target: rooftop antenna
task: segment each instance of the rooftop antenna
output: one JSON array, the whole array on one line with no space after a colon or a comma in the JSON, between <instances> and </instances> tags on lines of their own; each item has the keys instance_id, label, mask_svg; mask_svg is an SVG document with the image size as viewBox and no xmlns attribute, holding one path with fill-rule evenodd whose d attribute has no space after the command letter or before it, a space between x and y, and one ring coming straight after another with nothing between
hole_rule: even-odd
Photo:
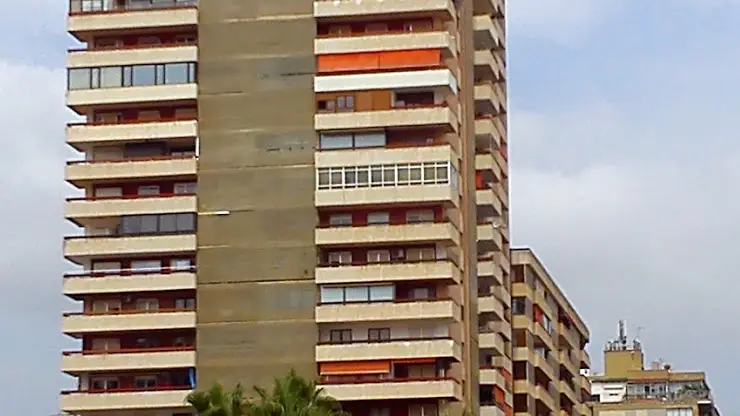
<instances>
[{"instance_id":1,"label":"rooftop antenna","mask_svg":"<svg viewBox=\"0 0 740 416\"><path fill-rule=\"evenodd\" d=\"M625 350L627 349L627 339L626 324L624 320L619 320L619 332L618 341L620 348L620 349Z\"/></svg>"}]
</instances>

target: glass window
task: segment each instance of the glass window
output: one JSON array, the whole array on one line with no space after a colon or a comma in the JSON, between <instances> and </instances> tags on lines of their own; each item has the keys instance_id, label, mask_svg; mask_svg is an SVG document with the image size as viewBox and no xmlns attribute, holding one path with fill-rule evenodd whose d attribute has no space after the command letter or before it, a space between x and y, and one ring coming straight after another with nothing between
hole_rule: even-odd
<instances>
[{"instance_id":1,"label":"glass window","mask_svg":"<svg viewBox=\"0 0 740 416\"><path fill-rule=\"evenodd\" d=\"M132 86L146 86L155 85L156 81L155 76L155 65L138 65L133 67L132 72Z\"/></svg>"},{"instance_id":2,"label":"glass window","mask_svg":"<svg viewBox=\"0 0 740 416\"><path fill-rule=\"evenodd\" d=\"M131 262L130 267L132 270L139 271L159 271L162 265L160 260L135 260Z\"/></svg>"},{"instance_id":3,"label":"glass window","mask_svg":"<svg viewBox=\"0 0 740 416\"><path fill-rule=\"evenodd\" d=\"M196 82L197 78L197 73L196 64L194 63L188 63L188 73L189 71L188 78L189 82Z\"/></svg>"},{"instance_id":4,"label":"glass window","mask_svg":"<svg viewBox=\"0 0 740 416\"><path fill-rule=\"evenodd\" d=\"M394 287L390 285L386 286L372 286L369 288L370 296L370 301L392 301L394 297Z\"/></svg>"},{"instance_id":5,"label":"glass window","mask_svg":"<svg viewBox=\"0 0 740 416\"><path fill-rule=\"evenodd\" d=\"M113 261L94 261L92 264L92 271L98 272L115 273L120 272L121 268L121 262Z\"/></svg>"},{"instance_id":6,"label":"glass window","mask_svg":"<svg viewBox=\"0 0 740 416\"><path fill-rule=\"evenodd\" d=\"M174 186L174 193L177 194L195 194L197 189L197 183L195 182L188 182L186 183L176 183Z\"/></svg>"},{"instance_id":7,"label":"glass window","mask_svg":"<svg viewBox=\"0 0 740 416\"><path fill-rule=\"evenodd\" d=\"M172 259L170 262L170 268L174 270L190 270L192 266L192 260L190 259Z\"/></svg>"},{"instance_id":8,"label":"glass window","mask_svg":"<svg viewBox=\"0 0 740 416\"><path fill-rule=\"evenodd\" d=\"M159 303L158 299L138 299L136 302L136 309L146 311L155 311L159 310Z\"/></svg>"},{"instance_id":9,"label":"glass window","mask_svg":"<svg viewBox=\"0 0 740 416\"><path fill-rule=\"evenodd\" d=\"M321 287L320 292L320 297L321 303L340 303L344 302L344 292L342 288L334 287Z\"/></svg>"},{"instance_id":10,"label":"glass window","mask_svg":"<svg viewBox=\"0 0 740 416\"><path fill-rule=\"evenodd\" d=\"M141 222L141 233L154 233L158 232L159 227L158 226L158 215L143 215L139 217Z\"/></svg>"},{"instance_id":11,"label":"glass window","mask_svg":"<svg viewBox=\"0 0 740 416\"><path fill-rule=\"evenodd\" d=\"M526 312L526 302L524 298L513 298L512 301L512 314L517 315L524 315Z\"/></svg>"},{"instance_id":12,"label":"glass window","mask_svg":"<svg viewBox=\"0 0 740 416\"><path fill-rule=\"evenodd\" d=\"M328 256L328 261L332 264L350 264L352 261L352 253L349 251L341 251L339 252L330 252Z\"/></svg>"},{"instance_id":13,"label":"glass window","mask_svg":"<svg viewBox=\"0 0 740 416\"><path fill-rule=\"evenodd\" d=\"M352 148L352 134L331 134L333 135L322 134L320 137L320 148L326 150L337 149L341 149Z\"/></svg>"},{"instance_id":14,"label":"glass window","mask_svg":"<svg viewBox=\"0 0 740 416\"><path fill-rule=\"evenodd\" d=\"M367 219L367 223L370 224L388 224L390 220L388 212L373 212L368 214Z\"/></svg>"},{"instance_id":15,"label":"glass window","mask_svg":"<svg viewBox=\"0 0 740 416\"><path fill-rule=\"evenodd\" d=\"M414 211L408 211L406 214L406 219L408 223L431 222L433 222L435 216L433 210L416 210Z\"/></svg>"},{"instance_id":16,"label":"glass window","mask_svg":"<svg viewBox=\"0 0 740 416\"><path fill-rule=\"evenodd\" d=\"M159 231L165 233L172 233L178 231L177 226L176 215L169 214L165 214L160 216L159 221Z\"/></svg>"},{"instance_id":17,"label":"glass window","mask_svg":"<svg viewBox=\"0 0 740 416\"><path fill-rule=\"evenodd\" d=\"M148 388L152 388L157 386L157 381L156 377L152 376L148 376L144 377L137 377L135 380L135 384L136 388L144 389Z\"/></svg>"},{"instance_id":18,"label":"glass window","mask_svg":"<svg viewBox=\"0 0 740 416\"><path fill-rule=\"evenodd\" d=\"M118 66L112 67L106 67L100 68L100 88L111 88L122 87L122 67Z\"/></svg>"},{"instance_id":19,"label":"glass window","mask_svg":"<svg viewBox=\"0 0 740 416\"><path fill-rule=\"evenodd\" d=\"M195 214L188 213L186 214L177 214L177 231L195 231Z\"/></svg>"},{"instance_id":20,"label":"glass window","mask_svg":"<svg viewBox=\"0 0 740 416\"><path fill-rule=\"evenodd\" d=\"M160 187L157 185L142 185L144 186L139 186L137 190L137 194L141 196L150 196L159 195L160 193Z\"/></svg>"},{"instance_id":21,"label":"glass window","mask_svg":"<svg viewBox=\"0 0 740 416\"><path fill-rule=\"evenodd\" d=\"M369 250L367 253L367 263L381 263L390 261L390 254L389 250Z\"/></svg>"},{"instance_id":22,"label":"glass window","mask_svg":"<svg viewBox=\"0 0 740 416\"><path fill-rule=\"evenodd\" d=\"M385 147L386 143L386 136L384 132L378 133L360 133L355 135L355 147L361 148L364 147Z\"/></svg>"},{"instance_id":23,"label":"glass window","mask_svg":"<svg viewBox=\"0 0 740 416\"><path fill-rule=\"evenodd\" d=\"M372 328L368 330L368 339L372 341L390 340L390 328Z\"/></svg>"},{"instance_id":24,"label":"glass window","mask_svg":"<svg viewBox=\"0 0 740 416\"><path fill-rule=\"evenodd\" d=\"M330 330L329 338L330 342L352 342L352 330L348 329L342 329L340 330Z\"/></svg>"},{"instance_id":25,"label":"glass window","mask_svg":"<svg viewBox=\"0 0 740 416\"><path fill-rule=\"evenodd\" d=\"M334 214L330 216L329 222L330 226L348 226L352 225L352 214Z\"/></svg>"},{"instance_id":26,"label":"glass window","mask_svg":"<svg viewBox=\"0 0 740 416\"><path fill-rule=\"evenodd\" d=\"M185 310L194 310L195 308L195 299L193 298L180 298L175 300L175 307L176 309Z\"/></svg>"},{"instance_id":27,"label":"glass window","mask_svg":"<svg viewBox=\"0 0 740 416\"><path fill-rule=\"evenodd\" d=\"M91 89L91 70L88 68L76 68L68 70L68 89L72 90Z\"/></svg>"},{"instance_id":28,"label":"glass window","mask_svg":"<svg viewBox=\"0 0 740 416\"><path fill-rule=\"evenodd\" d=\"M188 63L176 63L172 64L167 64L165 67L165 71L164 84L183 84L189 82L189 72Z\"/></svg>"},{"instance_id":29,"label":"glass window","mask_svg":"<svg viewBox=\"0 0 740 416\"><path fill-rule=\"evenodd\" d=\"M345 302L367 302L369 299L368 291L368 287L364 286L360 286L358 287L348 287L344 289L345 295Z\"/></svg>"},{"instance_id":30,"label":"glass window","mask_svg":"<svg viewBox=\"0 0 740 416\"><path fill-rule=\"evenodd\" d=\"M142 232L141 218L137 216L125 216L122 218L121 229L121 233L125 235L134 234L138 234Z\"/></svg>"},{"instance_id":31,"label":"glass window","mask_svg":"<svg viewBox=\"0 0 740 416\"><path fill-rule=\"evenodd\" d=\"M96 188L94 192L95 197L104 198L113 198L122 196L122 187L105 187L103 188Z\"/></svg>"}]
</instances>

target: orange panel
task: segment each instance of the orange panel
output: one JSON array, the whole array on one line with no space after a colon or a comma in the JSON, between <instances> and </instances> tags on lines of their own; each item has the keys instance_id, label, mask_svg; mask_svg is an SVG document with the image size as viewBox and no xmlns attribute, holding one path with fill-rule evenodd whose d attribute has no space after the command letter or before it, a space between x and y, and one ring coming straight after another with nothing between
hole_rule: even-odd
<instances>
[{"instance_id":1,"label":"orange panel","mask_svg":"<svg viewBox=\"0 0 740 416\"><path fill-rule=\"evenodd\" d=\"M538 323L542 323L542 317L543 313L541 309L538 305L534 305L533 307L534 317L534 321Z\"/></svg>"},{"instance_id":2,"label":"orange panel","mask_svg":"<svg viewBox=\"0 0 740 416\"><path fill-rule=\"evenodd\" d=\"M379 62L379 66L381 69L392 68L415 67L424 66L435 66L441 64L441 51L432 49L430 50L393 51L380 53Z\"/></svg>"},{"instance_id":3,"label":"orange panel","mask_svg":"<svg viewBox=\"0 0 740 416\"><path fill-rule=\"evenodd\" d=\"M415 359L411 359L393 360L393 364L432 364L436 362L437 361L433 358L419 358Z\"/></svg>"},{"instance_id":4,"label":"orange panel","mask_svg":"<svg viewBox=\"0 0 740 416\"><path fill-rule=\"evenodd\" d=\"M378 68L379 57L378 53L356 53L352 54L343 54L321 55L317 57L317 69L319 73L350 71L367 70L373 70Z\"/></svg>"},{"instance_id":5,"label":"orange panel","mask_svg":"<svg viewBox=\"0 0 740 416\"><path fill-rule=\"evenodd\" d=\"M514 412L512 407L505 404L503 405L503 409L504 411L506 416L513 416Z\"/></svg>"},{"instance_id":6,"label":"orange panel","mask_svg":"<svg viewBox=\"0 0 740 416\"><path fill-rule=\"evenodd\" d=\"M319 371L321 375L359 374L383 374L390 373L390 362L386 361L361 361L359 362L340 362L320 363L320 369Z\"/></svg>"},{"instance_id":7,"label":"orange panel","mask_svg":"<svg viewBox=\"0 0 740 416\"><path fill-rule=\"evenodd\" d=\"M508 371L506 369L502 368L499 367L497 370L503 376L506 381L511 382L513 381L512 374Z\"/></svg>"}]
</instances>

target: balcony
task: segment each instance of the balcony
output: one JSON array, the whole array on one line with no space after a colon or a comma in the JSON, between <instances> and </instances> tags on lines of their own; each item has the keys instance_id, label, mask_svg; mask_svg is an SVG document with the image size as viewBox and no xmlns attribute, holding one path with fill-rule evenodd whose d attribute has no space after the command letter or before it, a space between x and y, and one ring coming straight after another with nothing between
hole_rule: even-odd
<instances>
[{"instance_id":1,"label":"balcony","mask_svg":"<svg viewBox=\"0 0 740 416\"><path fill-rule=\"evenodd\" d=\"M475 75L478 79L490 81L504 81L506 77L506 68L503 60L498 56L492 53L488 50L477 50L474 54Z\"/></svg>"},{"instance_id":2,"label":"balcony","mask_svg":"<svg viewBox=\"0 0 740 416\"><path fill-rule=\"evenodd\" d=\"M485 113L490 114L496 114L505 113L506 105L506 96L503 89L499 84L488 81L489 82L481 82L474 86L474 97L476 101L476 108L485 108Z\"/></svg>"},{"instance_id":3,"label":"balcony","mask_svg":"<svg viewBox=\"0 0 740 416\"><path fill-rule=\"evenodd\" d=\"M385 17L404 15L421 15L428 16L433 13L446 20L453 20L456 15L456 9L454 3L450 0L436 0L391 2L387 1L382 2L370 1L358 2L354 0L316 0L314 4L314 18L325 20L336 18L368 18L372 16Z\"/></svg>"},{"instance_id":4,"label":"balcony","mask_svg":"<svg viewBox=\"0 0 740 416\"><path fill-rule=\"evenodd\" d=\"M503 285L503 271L501 267L493 261L492 257L478 258L477 269L477 275L480 277L494 277L499 285Z\"/></svg>"},{"instance_id":5,"label":"balcony","mask_svg":"<svg viewBox=\"0 0 740 416\"><path fill-rule=\"evenodd\" d=\"M503 211L503 203L494 192L491 188L487 188L476 190L476 204L479 206L490 206L496 215L500 215Z\"/></svg>"},{"instance_id":6,"label":"balcony","mask_svg":"<svg viewBox=\"0 0 740 416\"><path fill-rule=\"evenodd\" d=\"M424 127L436 126L452 131L458 131L458 118L451 108L443 105L435 105L431 107L414 107L396 108L388 110L355 112L339 113L324 113L315 115L315 129L319 131L342 130L353 130L379 128Z\"/></svg>"},{"instance_id":7,"label":"balcony","mask_svg":"<svg viewBox=\"0 0 740 416\"><path fill-rule=\"evenodd\" d=\"M362 33L358 34L344 34L336 36L320 36L314 42L315 55L354 53L386 51L429 49L440 49L451 55L457 55L457 47L454 37L447 31L410 32L401 31L375 34Z\"/></svg>"},{"instance_id":8,"label":"balcony","mask_svg":"<svg viewBox=\"0 0 740 416\"><path fill-rule=\"evenodd\" d=\"M106 351L68 351L63 353L62 362L62 371L74 375L90 372L106 372L131 370L144 371L149 371L173 368L188 368L195 367L195 354L194 347L172 347L168 348L158 348Z\"/></svg>"},{"instance_id":9,"label":"balcony","mask_svg":"<svg viewBox=\"0 0 740 416\"><path fill-rule=\"evenodd\" d=\"M443 398L462 399L462 390L460 384L455 380L447 378L429 378L425 379L383 379L340 384L322 384L321 386L328 395L340 401L395 400Z\"/></svg>"},{"instance_id":10,"label":"balcony","mask_svg":"<svg viewBox=\"0 0 740 416\"><path fill-rule=\"evenodd\" d=\"M72 391L62 392L60 407L62 411L73 414L84 412L159 409L186 410L185 398L193 389L189 386L180 386L176 387L161 387L145 389L123 389L99 391Z\"/></svg>"},{"instance_id":11,"label":"balcony","mask_svg":"<svg viewBox=\"0 0 740 416\"><path fill-rule=\"evenodd\" d=\"M77 236L64 238L64 256L69 260L77 262L86 257L131 256L156 253L163 255L170 254L191 253L196 250L196 241L194 233L189 234L126 236Z\"/></svg>"},{"instance_id":12,"label":"balcony","mask_svg":"<svg viewBox=\"0 0 740 416\"><path fill-rule=\"evenodd\" d=\"M476 171L493 171L493 177L499 179L503 177L502 170L497 161L495 157L495 154L500 152L497 150L493 150L482 153L476 153Z\"/></svg>"},{"instance_id":13,"label":"balcony","mask_svg":"<svg viewBox=\"0 0 740 416\"><path fill-rule=\"evenodd\" d=\"M148 103L158 103L165 101L174 103L192 101L197 100L197 85L193 83L178 84L112 88L71 90L67 92L66 104L75 111L80 114L91 110L93 106L108 105L126 105Z\"/></svg>"},{"instance_id":14,"label":"balcony","mask_svg":"<svg viewBox=\"0 0 740 416\"><path fill-rule=\"evenodd\" d=\"M163 269L159 271L141 270L123 270L115 272L86 272L66 275L63 284L63 294L75 298L88 295L113 293L152 292L159 292L181 290L196 290L195 267L189 270Z\"/></svg>"},{"instance_id":15,"label":"balcony","mask_svg":"<svg viewBox=\"0 0 740 416\"><path fill-rule=\"evenodd\" d=\"M563 380L558 380L560 381L556 384L561 394L565 395L566 398L573 403L580 403L580 387L573 384L571 384L567 381Z\"/></svg>"},{"instance_id":16,"label":"balcony","mask_svg":"<svg viewBox=\"0 0 740 416\"><path fill-rule=\"evenodd\" d=\"M164 64L174 62L196 62L198 58L198 49L197 45L179 44L153 46L147 45L138 45L132 47L97 49L77 49L69 51L67 57L67 68L73 68L100 67L119 66L143 64Z\"/></svg>"},{"instance_id":17,"label":"balcony","mask_svg":"<svg viewBox=\"0 0 740 416\"><path fill-rule=\"evenodd\" d=\"M135 195L128 197L110 197L68 198L65 207L65 218L72 220L82 225L100 218L131 215L159 214L197 212L197 203L195 194L163 194L161 195L145 196Z\"/></svg>"},{"instance_id":18,"label":"balcony","mask_svg":"<svg viewBox=\"0 0 740 416\"><path fill-rule=\"evenodd\" d=\"M580 350L579 353L580 359L581 369L590 369L591 367L591 360L589 355L587 351L585 350Z\"/></svg>"},{"instance_id":19,"label":"balcony","mask_svg":"<svg viewBox=\"0 0 740 416\"><path fill-rule=\"evenodd\" d=\"M520 347L518 348L514 348L514 352L513 357L515 361L529 361L534 366L539 369L551 380L557 380L557 374L553 366L553 363L532 350L525 347Z\"/></svg>"},{"instance_id":20,"label":"balcony","mask_svg":"<svg viewBox=\"0 0 740 416\"><path fill-rule=\"evenodd\" d=\"M72 336L90 333L158 330L185 329L195 328L195 312L186 310L163 310L146 312L136 310L107 314L100 314L70 313L65 315L62 321L62 332Z\"/></svg>"},{"instance_id":21,"label":"balcony","mask_svg":"<svg viewBox=\"0 0 740 416\"><path fill-rule=\"evenodd\" d=\"M320 246L338 246L373 243L412 243L429 241L438 242L443 242L456 245L460 245L460 231L446 218L444 222L407 224L399 225L376 225L356 227L340 227L319 229L315 230L315 245Z\"/></svg>"},{"instance_id":22,"label":"balcony","mask_svg":"<svg viewBox=\"0 0 740 416\"><path fill-rule=\"evenodd\" d=\"M369 73L315 76L314 91L318 93L325 92L374 90L389 90L409 88L419 88L440 90L447 94L457 95L458 89L457 79L450 69L431 69L425 70Z\"/></svg>"},{"instance_id":23,"label":"balcony","mask_svg":"<svg viewBox=\"0 0 740 416\"><path fill-rule=\"evenodd\" d=\"M453 340L448 338L442 339L414 339L392 340L377 342L370 342L366 341L336 344L320 344L316 346L316 362L362 361L395 359L400 360L406 360L432 358L453 358L457 361L461 360L462 354L460 345Z\"/></svg>"},{"instance_id":24,"label":"balcony","mask_svg":"<svg viewBox=\"0 0 740 416\"><path fill-rule=\"evenodd\" d=\"M534 389L534 397L552 411L554 411L559 408L556 405L552 395L549 390L537 384Z\"/></svg>"},{"instance_id":25,"label":"balcony","mask_svg":"<svg viewBox=\"0 0 740 416\"><path fill-rule=\"evenodd\" d=\"M492 368L480 368L480 384L493 385L504 387L510 384L504 377L499 370Z\"/></svg>"},{"instance_id":26,"label":"balcony","mask_svg":"<svg viewBox=\"0 0 740 416\"><path fill-rule=\"evenodd\" d=\"M574 330L566 326L563 322L558 322L558 332L560 336L560 343L561 345L565 344L569 346L574 349L580 349L580 342Z\"/></svg>"},{"instance_id":27,"label":"balcony","mask_svg":"<svg viewBox=\"0 0 740 416\"><path fill-rule=\"evenodd\" d=\"M371 264L330 267L317 267L315 273L316 284L365 283L410 281L417 280L422 277L426 280L450 280L459 284L461 280L461 271L451 260L439 260L415 262Z\"/></svg>"},{"instance_id":28,"label":"balcony","mask_svg":"<svg viewBox=\"0 0 740 416\"><path fill-rule=\"evenodd\" d=\"M87 42L98 31L132 31L156 28L177 28L196 27L198 22L197 0L129 0L116 2L103 0L71 0L68 24L68 31L82 41Z\"/></svg>"},{"instance_id":29,"label":"balcony","mask_svg":"<svg viewBox=\"0 0 740 416\"><path fill-rule=\"evenodd\" d=\"M498 407L493 405L481 405L480 408L480 416L506 416L506 412Z\"/></svg>"},{"instance_id":30,"label":"balcony","mask_svg":"<svg viewBox=\"0 0 740 416\"><path fill-rule=\"evenodd\" d=\"M378 321L388 321L445 320L457 322L461 320L461 306L452 300L436 299L429 300L402 301L388 302L366 303L324 304L316 307L315 318L317 323L371 322Z\"/></svg>"},{"instance_id":31,"label":"balcony","mask_svg":"<svg viewBox=\"0 0 740 416\"><path fill-rule=\"evenodd\" d=\"M197 128L198 124L196 119L172 119L149 121L139 120L109 123L72 123L67 126L67 143L81 151L85 151L97 146L116 144L120 142L131 142L149 140L174 140L189 138L194 142L198 134Z\"/></svg>"},{"instance_id":32,"label":"balcony","mask_svg":"<svg viewBox=\"0 0 740 416\"><path fill-rule=\"evenodd\" d=\"M451 184L439 184L437 185L420 185L385 187L356 188L352 189L337 189L317 190L315 194L315 201L316 207L329 207L375 205L410 203L443 203L458 207L460 200L459 190Z\"/></svg>"},{"instance_id":33,"label":"balcony","mask_svg":"<svg viewBox=\"0 0 740 416\"><path fill-rule=\"evenodd\" d=\"M315 165L318 168L372 165L404 165L419 163L427 163L448 162L457 169L459 158L450 145L440 145L436 146L395 148L390 149L384 148L361 148L354 151L331 151L329 150L314 153Z\"/></svg>"},{"instance_id":34,"label":"balcony","mask_svg":"<svg viewBox=\"0 0 740 416\"><path fill-rule=\"evenodd\" d=\"M503 319L504 315L504 309L501 301L497 298L492 295L479 295L478 302L478 313L494 313L499 319Z\"/></svg>"},{"instance_id":35,"label":"balcony","mask_svg":"<svg viewBox=\"0 0 740 416\"><path fill-rule=\"evenodd\" d=\"M494 332L485 332L481 331L479 334L479 348L484 349L493 349L497 351L502 355L506 354L506 349L504 340L498 333Z\"/></svg>"},{"instance_id":36,"label":"balcony","mask_svg":"<svg viewBox=\"0 0 740 416\"><path fill-rule=\"evenodd\" d=\"M183 177L194 177L197 172L197 159L193 156L163 156L159 157L131 158L112 160L89 160L68 162L65 174L66 180L77 187L83 187L97 181L112 181L130 179L173 179Z\"/></svg>"},{"instance_id":37,"label":"balcony","mask_svg":"<svg viewBox=\"0 0 740 416\"><path fill-rule=\"evenodd\" d=\"M506 43L505 30L498 19L493 19L489 16L485 15L474 16L474 27L476 44L483 46L488 49L499 50L505 48Z\"/></svg>"},{"instance_id":38,"label":"balcony","mask_svg":"<svg viewBox=\"0 0 740 416\"><path fill-rule=\"evenodd\" d=\"M477 236L478 246L482 248L487 252L503 249L503 237L498 227L494 228L494 223L487 222L489 223L477 224Z\"/></svg>"}]
</instances>

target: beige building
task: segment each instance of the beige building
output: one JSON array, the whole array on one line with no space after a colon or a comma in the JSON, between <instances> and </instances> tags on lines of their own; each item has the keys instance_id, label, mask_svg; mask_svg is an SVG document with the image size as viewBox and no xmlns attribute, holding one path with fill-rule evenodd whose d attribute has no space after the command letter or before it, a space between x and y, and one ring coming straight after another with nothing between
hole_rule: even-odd
<instances>
[{"instance_id":1,"label":"beige building","mask_svg":"<svg viewBox=\"0 0 740 416\"><path fill-rule=\"evenodd\" d=\"M70 0L68 30L82 45L69 52L67 105L83 119L67 126L67 142L82 154L66 166L66 180L81 191L66 203L66 217L81 227L80 235L64 239L64 256L80 268L64 278L64 293L82 304L79 312L64 314L63 333L80 340L80 349L63 353L62 370L76 379L78 387L61 395L61 410L85 416L177 416L191 414L182 401L192 389L215 382L263 385L292 368L320 379L322 386L357 416L436 415L450 404L462 404L486 416L514 414L515 392L511 322L505 29L504 0L273 0L269 1L123 0ZM565 390L551 368L553 390L550 404L577 401L580 384ZM572 341L556 329L548 339L558 345ZM587 339L585 328L572 330ZM532 385L532 397L543 394Z\"/></svg>"},{"instance_id":2,"label":"beige building","mask_svg":"<svg viewBox=\"0 0 740 416\"><path fill-rule=\"evenodd\" d=\"M513 249L512 254L512 311L514 402L515 414L542 416L549 415L590 416L591 412L586 404L591 394L591 387L588 378L582 374L590 369L590 359L585 349L589 339L589 331L585 323L531 249Z\"/></svg>"},{"instance_id":3,"label":"beige building","mask_svg":"<svg viewBox=\"0 0 740 416\"><path fill-rule=\"evenodd\" d=\"M675 371L671 365L656 360L646 367L641 343L635 339L629 343L626 333L624 321L620 321L618 338L607 343L604 352L605 373L592 376L592 405L595 416L720 416L719 411L716 407L704 372Z\"/></svg>"}]
</instances>

